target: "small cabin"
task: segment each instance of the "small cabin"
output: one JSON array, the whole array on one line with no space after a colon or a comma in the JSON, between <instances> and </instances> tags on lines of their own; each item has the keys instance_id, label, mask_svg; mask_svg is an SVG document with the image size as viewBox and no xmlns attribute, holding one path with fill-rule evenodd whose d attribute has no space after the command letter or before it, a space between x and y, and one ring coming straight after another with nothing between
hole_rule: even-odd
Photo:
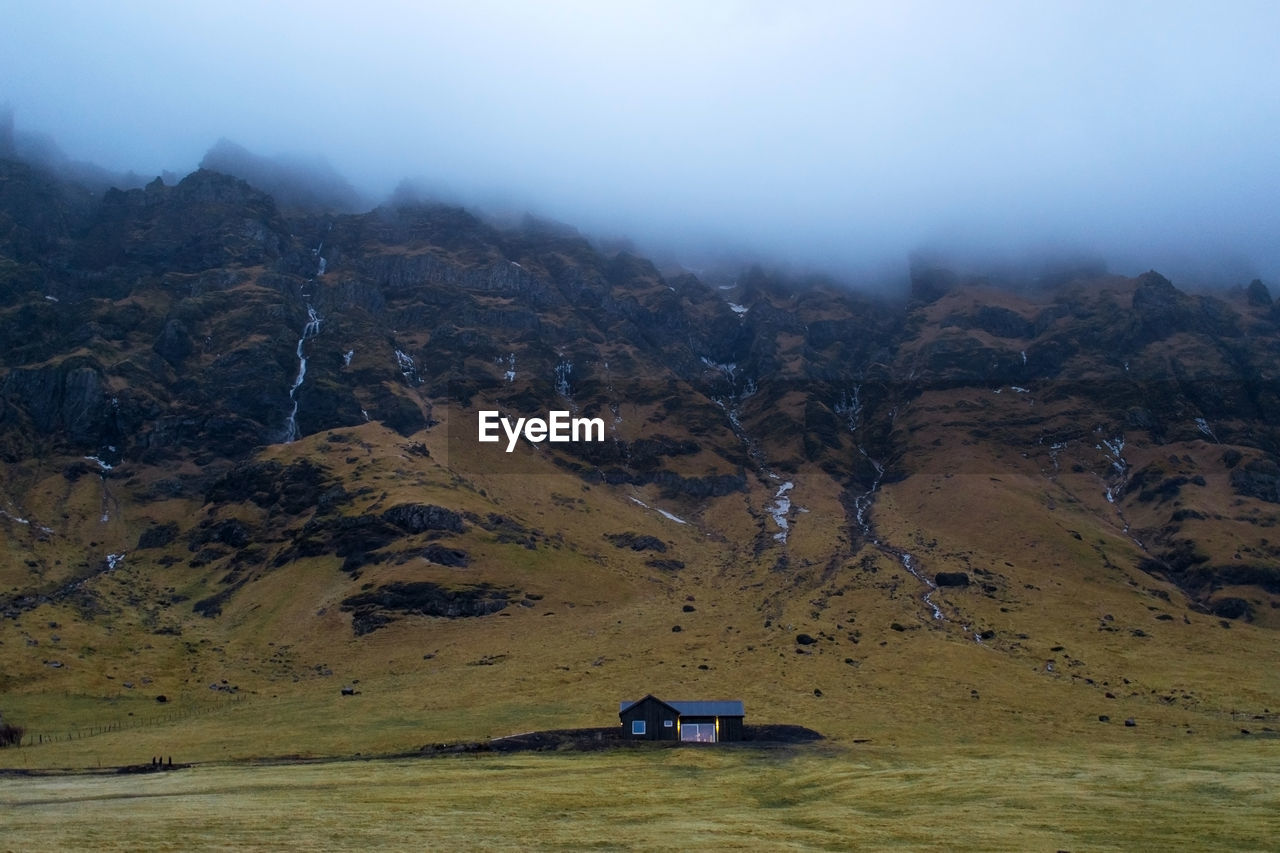
<instances>
[{"instance_id":1,"label":"small cabin","mask_svg":"<svg viewBox=\"0 0 1280 853\"><path fill-rule=\"evenodd\" d=\"M619 712L624 738L638 740L661 740L708 743L742 740L744 735L744 708L742 700L664 701L650 694L637 701L621 701Z\"/></svg>"}]
</instances>

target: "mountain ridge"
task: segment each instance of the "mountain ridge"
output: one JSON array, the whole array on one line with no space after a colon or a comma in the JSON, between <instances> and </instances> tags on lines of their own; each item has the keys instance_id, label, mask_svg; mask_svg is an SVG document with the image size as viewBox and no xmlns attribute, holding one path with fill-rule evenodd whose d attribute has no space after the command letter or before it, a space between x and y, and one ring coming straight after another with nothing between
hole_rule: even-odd
<instances>
[{"instance_id":1,"label":"mountain ridge","mask_svg":"<svg viewBox=\"0 0 1280 853\"><path fill-rule=\"evenodd\" d=\"M1107 702L1122 678L1151 684L1154 698L1128 691L1130 707L1159 715L1276 703L1277 684L1249 675L1277 649L1280 555L1265 533L1280 517L1280 406L1275 373L1280 314L1262 281L1221 294L1188 294L1154 271L1132 278L1099 274L1015 292L920 263L901 298L873 297L819 279L795 283L755 267L711 284L692 274L667 275L629 250L605 255L580 234L530 221L502 230L459 208L419 203L348 214L289 208L242 180L202 168L174 184L108 191L98 199L27 164L1 161L0 174L0 458L4 471L3 688L28 701L57 689L116 702L124 672L144 668L167 696L193 701L208 680L254 692L319 690L311 665L268 649L286 644L321 659L340 656L391 695L410 696L409 657L431 668L426 684L456 684L460 706L485 708L485 671L517 695L563 708L564 686L636 694L640 678L679 688L769 696L752 674L773 673L793 710L819 693L866 711L866 692L896 688L941 722L948 706L927 695L916 646L957 667L948 679L979 679L1012 715ZM480 407L531 415L557 407L606 420L605 443L489 450L474 439ZM1044 625L1085 654L1068 661L1040 638ZM1230 678L1209 676L1219 656Z\"/></svg>"}]
</instances>

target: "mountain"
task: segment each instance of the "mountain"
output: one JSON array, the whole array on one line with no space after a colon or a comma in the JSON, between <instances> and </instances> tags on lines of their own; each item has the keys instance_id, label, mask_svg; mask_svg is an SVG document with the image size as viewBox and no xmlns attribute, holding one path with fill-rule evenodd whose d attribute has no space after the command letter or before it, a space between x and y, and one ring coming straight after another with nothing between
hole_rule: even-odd
<instances>
[{"instance_id":1,"label":"mountain","mask_svg":"<svg viewBox=\"0 0 1280 853\"><path fill-rule=\"evenodd\" d=\"M918 727L1095 726L1100 710L1175 725L1230 726L1230 712L1280 703L1271 668L1280 645L1280 546L1270 541L1280 513L1280 312L1262 281L1228 292L1188 293L1154 271L1129 279L1089 267L1051 281L1003 283L916 263L909 293L874 297L821 278L795 280L753 268L715 279L665 272L630 251L605 251L571 228L530 218L501 229L458 207L404 201L354 214L323 192L280 199L243 179L204 167L175 183L97 193L27 161L0 160L0 690L32 731L62 729L159 696L194 707L226 694L291 700L308 723L277 745L259 720L237 750L323 751L347 737L313 726L343 681L390 699L372 720L401 713L445 736L501 732L515 706L545 724L607 723L618 698L655 693L743 697L767 719L802 722L837 735L901 731L904 707ZM480 443L479 411L531 418L557 409L602 422L603 441ZM374 725L358 744L417 743L422 735Z\"/></svg>"},{"instance_id":2,"label":"mountain","mask_svg":"<svg viewBox=\"0 0 1280 853\"><path fill-rule=\"evenodd\" d=\"M262 157L227 139L220 139L205 155L200 164L200 168L238 177L269 193L276 202L286 209L319 210L349 212L361 208L360 194L326 161L322 159L309 160L295 156Z\"/></svg>"}]
</instances>

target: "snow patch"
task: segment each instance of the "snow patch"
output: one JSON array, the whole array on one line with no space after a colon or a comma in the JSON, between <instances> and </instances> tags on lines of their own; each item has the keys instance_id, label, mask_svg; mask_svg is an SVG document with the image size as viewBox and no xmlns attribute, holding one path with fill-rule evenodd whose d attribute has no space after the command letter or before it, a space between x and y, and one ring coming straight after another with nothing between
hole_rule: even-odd
<instances>
[{"instance_id":1,"label":"snow patch","mask_svg":"<svg viewBox=\"0 0 1280 853\"><path fill-rule=\"evenodd\" d=\"M732 311L740 316L745 315L749 310L749 308L740 304L729 302L728 305Z\"/></svg>"}]
</instances>

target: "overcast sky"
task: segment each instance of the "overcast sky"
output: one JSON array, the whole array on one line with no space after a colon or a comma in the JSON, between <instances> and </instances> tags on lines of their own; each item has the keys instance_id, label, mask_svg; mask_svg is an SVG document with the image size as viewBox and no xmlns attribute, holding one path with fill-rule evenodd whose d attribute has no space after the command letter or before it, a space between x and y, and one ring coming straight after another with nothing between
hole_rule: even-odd
<instances>
[{"instance_id":1,"label":"overcast sky","mask_svg":"<svg viewBox=\"0 0 1280 853\"><path fill-rule=\"evenodd\" d=\"M402 177L418 177L467 199L529 208L595 233L633 236L642 244L739 246L785 262L860 273L885 263L904 267L908 251L930 245L997 254L1056 248L1101 252L1120 273L1156 268L1191 276L1280 278L1280 2L909 2L572 2L236 3L8 1L0 34L0 101L12 105L18 129L50 133L70 156L147 174L190 170L222 135L260 153L321 155L373 198L386 195Z\"/></svg>"}]
</instances>

